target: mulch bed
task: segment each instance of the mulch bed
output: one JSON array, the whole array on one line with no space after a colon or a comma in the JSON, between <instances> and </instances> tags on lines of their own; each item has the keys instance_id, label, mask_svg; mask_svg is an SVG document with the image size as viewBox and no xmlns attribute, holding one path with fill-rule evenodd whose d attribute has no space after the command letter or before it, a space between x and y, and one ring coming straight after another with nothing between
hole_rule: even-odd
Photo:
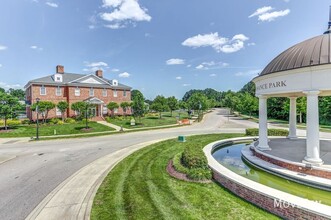
<instances>
[{"instance_id":1,"label":"mulch bed","mask_svg":"<svg viewBox=\"0 0 331 220\"><path fill-rule=\"evenodd\" d=\"M178 172L179 171L176 171L173 165L173 161L171 160L170 160L167 165L166 169L170 176L171 176L177 179L189 182L202 183L210 183L213 181L209 180L206 180L202 181L189 179L186 174Z\"/></svg>"}]
</instances>

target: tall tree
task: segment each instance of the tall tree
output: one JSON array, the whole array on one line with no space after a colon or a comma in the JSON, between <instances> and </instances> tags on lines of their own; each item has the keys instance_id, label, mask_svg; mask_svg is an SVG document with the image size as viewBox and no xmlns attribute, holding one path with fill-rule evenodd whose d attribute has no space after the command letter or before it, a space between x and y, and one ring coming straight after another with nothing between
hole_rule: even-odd
<instances>
[{"instance_id":1,"label":"tall tree","mask_svg":"<svg viewBox=\"0 0 331 220\"><path fill-rule=\"evenodd\" d=\"M132 99L131 108L132 108L134 117L139 117L139 118L144 115L145 105L144 101L144 97L142 93L138 90L132 90L131 95L131 101Z\"/></svg>"},{"instance_id":2,"label":"tall tree","mask_svg":"<svg viewBox=\"0 0 331 220\"><path fill-rule=\"evenodd\" d=\"M208 101L207 96L201 93L195 93L188 99L187 103L189 108L195 110L206 110L208 107Z\"/></svg>"},{"instance_id":3,"label":"tall tree","mask_svg":"<svg viewBox=\"0 0 331 220\"><path fill-rule=\"evenodd\" d=\"M159 117L162 118L162 112L170 110L169 109L169 108L168 104L167 99L163 96L158 95L153 101L152 105L150 107L151 109L157 111L155 112L159 112Z\"/></svg>"},{"instance_id":4,"label":"tall tree","mask_svg":"<svg viewBox=\"0 0 331 220\"><path fill-rule=\"evenodd\" d=\"M15 117L15 111L18 107L19 106L18 99L9 94L3 93L5 92L0 92L0 117L4 119L4 123L5 129L6 131L8 128L7 123L7 119L13 117Z\"/></svg>"},{"instance_id":5,"label":"tall tree","mask_svg":"<svg viewBox=\"0 0 331 220\"><path fill-rule=\"evenodd\" d=\"M255 83L252 81L249 82L243 86L243 88L238 92L243 93L245 93L246 92L253 96L255 96Z\"/></svg>"},{"instance_id":6,"label":"tall tree","mask_svg":"<svg viewBox=\"0 0 331 220\"><path fill-rule=\"evenodd\" d=\"M64 121L64 117L65 113L69 106L68 102L64 101L60 101L57 105L57 107L60 111L61 113L62 121Z\"/></svg>"},{"instance_id":7,"label":"tall tree","mask_svg":"<svg viewBox=\"0 0 331 220\"><path fill-rule=\"evenodd\" d=\"M107 104L107 108L111 111L111 116L114 117L114 110L118 108L119 107L118 103L114 102L111 102Z\"/></svg>"},{"instance_id":8,"label":"tall tree","mask_svg":"<svg viewBox=\"0 0 331 220\"><path fill-rule=\"evenodd\" d=\"M128 102L122 102L121 104L120 102L120 106L123 110L124 115L126 118L126 113L129 107L130 107L130 103Z\"/></svg>"},{"instance_id":9,"label":"tall tree","mask_svg":"<svg viewBox=\"0 0 331 220\"><path fill-rule=\"evenodd\" d=\"M172 118L172 113L173 111L178 109L178 100L173 96L167 98L167 103L169 108L171 112L171 116Z\"/></svg>"},{"instance_id":10,"label":"tall tree","mask_svg":"<svg viewBox=\"0 0 331 220\"><path fill-rule=\"evenodd\" d=\"M8 91L9 94L19 99L20 101L24 101L25 99L25 94L24 90L20 89L14 89L10 88Z\"/></svg>"},{"instance_id":11,"label":"tall tree","mask_svg":"<svg viewBox=\"0 0 331 220\"><path fill-rule=\"evenodd\" d=\"M43 123L45 123L45 122L48 117L49 111L55 108L56 105L52 102L48 101L40 101L38 104L38 113L40 113L41 114L43 119ZM31 107L32 112L33 111L36 111L37 103L34 103Z\"/></svg>"}]
</instances>

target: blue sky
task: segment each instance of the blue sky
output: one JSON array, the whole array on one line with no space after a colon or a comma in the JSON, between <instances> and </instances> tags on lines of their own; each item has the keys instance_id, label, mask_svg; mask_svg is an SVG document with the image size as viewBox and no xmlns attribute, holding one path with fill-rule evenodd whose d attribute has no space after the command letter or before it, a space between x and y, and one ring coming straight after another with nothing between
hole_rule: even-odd
<instances>
[{"instance_id":1,"label":"blue sky","mask_svg":"<svg viewBox=\"0 0 331 220\"><path fill-rule=\"evenodd\" d=\"M110 79L117 79L121 82L141 91L147 98L152 99L157 95L182 97L187 90L194 89L214 88L219 91L230 90L238 90L258 73L278 54L289 47L311 37L322 34L327 28L330 1L324 0L233 0L229 1L211 0L160 0L154 1L138 0L2 0L0 4L1 11L0 28L0 87L22 88L29 80L54 73L56 64L64 64L66 72L81 73L89 73L101 67L104 71L104 76Z\"/></svg>"}]
</instances>

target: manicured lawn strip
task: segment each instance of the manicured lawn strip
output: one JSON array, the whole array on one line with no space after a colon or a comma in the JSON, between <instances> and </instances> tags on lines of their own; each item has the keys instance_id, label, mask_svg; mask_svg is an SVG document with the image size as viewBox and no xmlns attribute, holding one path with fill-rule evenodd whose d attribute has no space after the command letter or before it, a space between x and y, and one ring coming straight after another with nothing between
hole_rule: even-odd
<instances>
[{"instance_id":1,"label":"manicured lawn strip","mask_svg":"<svg viewBox=\"0 0 331 220\"><path fill-rule=\"evenodd\" d=\"M118 126L123 126L123 128L135 129L136 128L144 128L160 126L171 125L176 124L177 122L176 116L178 116L178 113L174 112L172 118L170 113L164 112L166 113L162 113L162 117L160 120L158 113L155 113L147 115L146 116L139 119L140 118L135 118L135 122L136 124L135 126L131 126L130 121L132 117L129 116L125 117L118 117L110 118L109 122ZM180 114L180 119L183 119L188 118L188 113L184 112Z\"/></svg>"},{"instance_id":2,"label":"manicured lawn strip","mask_svg":"<svg viewBox=\"0 0 331 220\"><path fill-rule=\"evenodd\" d=\"M100 219L104 220L111 219L278 219L274 216L237 197L224 188L215 183L206 184L185 182L170 177L166 170L166 166L169 160L176 154L182 152L186 144L192 142L199 143L202 147L211 142L216 140L238 136L229 134L214 134L212 135L206 135L187 137L187 142L181 143L174 140L170 140L157 143L136 152L119 163L105 179L98 191L96 195L92 209L91 216L92 220Z\"/></svg>"},{"instance_id":3,"label":"manicured lawn strip","mask_svg":"<svg viewBox=\"0 0 331 220\"><path fill-rule=\"evenodd\" d=\"M88 126L92 129L88 131L82 131L81 129L85 128L85 123L66 124L62 125L54 125L40 124L39 131L39 135L42 136L50 136L54 135L54 130L56 130L56 134L59 135L81 134L88 133L98 132L111 131L116 130L114 129L109 127L95 122L90 122L89 121ZM35 137L36 135L36 126L35 124L33 125L22 125L13 127L11 131L9 132L0 132L0 137Z\"/></svg>"}]
</instances>

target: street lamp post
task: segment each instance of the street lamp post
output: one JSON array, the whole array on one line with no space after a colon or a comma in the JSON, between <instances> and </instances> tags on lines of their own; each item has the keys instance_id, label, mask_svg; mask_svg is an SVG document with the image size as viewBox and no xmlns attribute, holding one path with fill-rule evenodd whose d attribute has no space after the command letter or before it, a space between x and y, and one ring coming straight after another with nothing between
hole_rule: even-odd
<instances>
[{"instance_id":1,"label":"street lamp post","mask_svg":"<svg viewBox=\"0 0 331 220\"><path fill-rule=\"evenodd\" d=\"M36 133L36 140L39 140L39 103L40 99L38 98L36 98L36 103L37 103L36 107L37 119L36 124L37 122Z\"/></svg>"}]
</instances>

